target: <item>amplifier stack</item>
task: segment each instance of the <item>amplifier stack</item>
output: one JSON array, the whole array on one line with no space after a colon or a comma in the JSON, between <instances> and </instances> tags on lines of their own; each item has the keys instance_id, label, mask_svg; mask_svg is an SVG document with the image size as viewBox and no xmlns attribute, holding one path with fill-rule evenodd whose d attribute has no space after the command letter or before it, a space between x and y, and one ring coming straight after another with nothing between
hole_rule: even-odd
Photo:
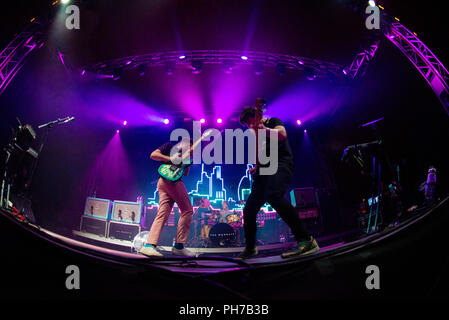
<instances>
[{"instance_id":1,"label":"amplifier stack","mask_svg":"<svg viewBox=\"0 0 449 320\"><path fill-rule=\"evenodd\" d=\"M142 202L113 201L99 198L87 197L84 213L81 218L80 227L81 232L89 233L113 239L132 241L136 235L140 233L141 229L140 221L141 223Z\"/></svg>"},{"instance_id":2,"label":"amplifier stack","mask_svg":"<svg viewBox=\"0 0 449 320\"><path fill-rule=\"evenodd\" d=\"M319 204L318 197L313 187L309 187L307 188L296 188L291 190L290 195L291 202L297 211L298 215L305 227L311 234L315 236L320 235L324 232L323 220L322 216L320 212L320 208Z\"/></svg>"}]
</instances>

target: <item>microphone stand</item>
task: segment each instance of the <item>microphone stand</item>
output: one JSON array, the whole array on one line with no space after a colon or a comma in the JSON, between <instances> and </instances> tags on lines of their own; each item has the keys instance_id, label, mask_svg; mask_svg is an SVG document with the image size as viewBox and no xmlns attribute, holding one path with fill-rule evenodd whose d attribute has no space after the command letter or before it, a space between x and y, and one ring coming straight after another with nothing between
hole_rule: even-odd
<instances>
[{"instance_id":1,"label":"microphone stand","mask_svg":"<svg viewBox=\"0 0 449 320\"><path fill-rule=\"evenodd\" d=\"M38 126L38 129L45 128L46 128L44 138L43 136L42 142L37 153L38 155L35 162L31 172L30 177L28 180L28 194L30 194L32 181L33 178L38 165L39 159L42 152L43 148L47 141L49 132L52 127L56 124L63 124L73 120L75 118L73 117L67 117L62 119L60 118L57 119Z\"/></svg>"}]
</instances>

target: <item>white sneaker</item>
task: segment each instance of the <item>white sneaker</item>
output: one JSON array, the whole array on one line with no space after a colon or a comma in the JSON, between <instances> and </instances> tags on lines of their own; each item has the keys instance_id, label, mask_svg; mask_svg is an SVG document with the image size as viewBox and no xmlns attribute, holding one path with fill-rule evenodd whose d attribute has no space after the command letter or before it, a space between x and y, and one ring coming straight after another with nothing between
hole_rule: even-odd
<instances>
[{"instance_id":1,"label":"white sneaker","mask_svg":"<svg viewBox=\"0 0 449 320\"><path fill-rule=\"evenodd\" d=\"M163 257L163 254L162 254L155 249L155 247L147 247L143 246L139 251L139 253L145 255L145 256L154 257Z\"/></svg>"},{"instance_id":2,"label":"white sneaker","mask_svg":"<svg viewBox=\"0 0 449 320\"><path fill-rule=\"evenodd\" d=\"M172 253L175 255L182 256L186 256L193 257L197 254L185 248L181 249L182 250L178 249L177 250L174 246L172 249Z\"/></svg>"}]
</instances>

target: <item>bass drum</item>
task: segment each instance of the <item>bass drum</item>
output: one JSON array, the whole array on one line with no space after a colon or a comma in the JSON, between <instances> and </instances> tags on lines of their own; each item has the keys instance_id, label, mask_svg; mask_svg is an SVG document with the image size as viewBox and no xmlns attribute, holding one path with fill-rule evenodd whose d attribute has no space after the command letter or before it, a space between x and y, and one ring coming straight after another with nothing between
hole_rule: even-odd
<instances>
[{"instance_id":1,"label":"bass drum","mask_svg":"<svg viewBox=\"0 0 449 320\"><path fill-rule=\"evenodd\" d=\"M213 246L218 247L225 247L232 246L234 245L236 241L236 237L235 230L229 225L225 223L219 223L212 227L212 228L209 233L209 238Z\"/></svg>"}]
</instances>

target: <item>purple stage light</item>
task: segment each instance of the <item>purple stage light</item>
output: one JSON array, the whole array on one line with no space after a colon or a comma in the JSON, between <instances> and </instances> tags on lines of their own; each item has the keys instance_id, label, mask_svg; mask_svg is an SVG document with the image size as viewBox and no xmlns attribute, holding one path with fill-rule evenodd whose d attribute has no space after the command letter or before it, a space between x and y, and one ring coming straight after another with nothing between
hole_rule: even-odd
<instances>
[{"instance_id":1,"label":"purple stage light","mask_svg":"<svg viewBox=\"0 0 449 320\"><path fill-rule=\"evenodd\" d=\"M301 125L301 121L299 120L296 121L297 125Z\"/></svg>"},{"instance_id":2,"label":"purple stage light","mask_svg":"<svg viewBox=\"0 0 449 320\"><path fill-rule=\"evenodd\" d=\"M184 55L180 55L178 58L181 60L186 58L186 56Z\"/></svg>"},{"instance_id":3,"label":"purple stage light","mask_svg":"<svg viewBox=\"0 0 449 320\"><path fill-rule=\"evenodd\" d=\"M117 135L120 131L121 130L116 130Z\"/></svg>"},{"instance_id":4,"label":"purple stage light","mask_svg":"<svg viewBox=\"0 0 449 320\"><path fill-rule=\"evenodd\" d=\"M126 126L127 125L127 121L125 121L127 120L123 121L123 125Z\"/></svg>"},{"instance_id":5,"label":"purple stage light","mask_svg":"<svg viewBox=\"0 0 449 320\"><path fill-rule=\"evenodd\" d=\"M248 57L243 55L241 57L242 60L248 60Z\"/></svg>"},{"instance_id":6,"label":"purple stage light","mask_svg":"<svg viewBox=\"0 0 449 320\"><path fill-rule=\"evenodd\" d=\"M307 133L307 131L308 130L304 129L304 133Z\"/></svg>"},{"instance_id":7,"label":"purple stage light","mask_svg":"<svg viewBox=\"0 0 449 320\"><path fill-rule=\"evenodd\" d=\"M201 118L200 121L201 124L204 124L205 123L205 119L203 118Z\"/></svg>"},{"instance_id":8,"label":"purple stage light","mask_svg":"<svg viewBox=\"0 0 449 320\"><path fill-rule=\"evenodd\" d=\"M169 119L164 119L163 123L164 121L164 124L167 124L165 125L169 124Z\"/></svg>"},{"instance_id":9,"label":"purple stage light","mask_svg":"<svg viewBox=\"0 0 449 320\"><path fill-rule=\"evenodd\" d=\"M222 119L220 118L218 118L217 121L217 123L221 124L222 123Z\"/></svg>"}]
</instances>

